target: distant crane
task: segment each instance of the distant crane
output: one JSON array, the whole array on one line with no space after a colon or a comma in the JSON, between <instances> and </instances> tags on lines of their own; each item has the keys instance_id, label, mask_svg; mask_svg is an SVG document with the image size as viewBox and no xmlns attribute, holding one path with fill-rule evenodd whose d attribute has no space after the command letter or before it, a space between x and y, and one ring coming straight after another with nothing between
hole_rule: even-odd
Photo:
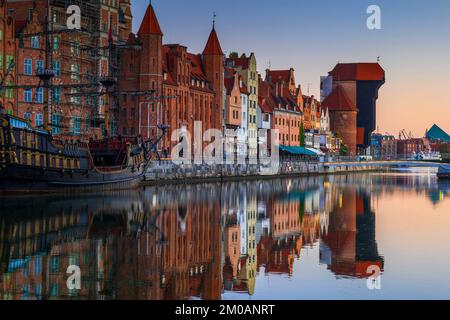
<instances>
[{"instance_id":1,"label":"distant crane","mask_svg":"<svg viewBox=\"0 0 450 320\"><path fill-rule=\"evenodd\" d=\"M406 133L408 132L404 129L402 129L399 134L399 140L409 140L413 138L412 132Z\"/></svg>"}]
</instances>

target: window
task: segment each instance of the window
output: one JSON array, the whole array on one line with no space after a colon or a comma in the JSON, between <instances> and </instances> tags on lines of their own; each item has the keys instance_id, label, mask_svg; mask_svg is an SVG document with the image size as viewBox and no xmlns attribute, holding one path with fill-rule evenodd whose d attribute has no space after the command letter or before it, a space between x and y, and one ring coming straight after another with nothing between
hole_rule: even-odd
<instances>
[{"instance_id":1,"label":"window","mask_svg":"<svg viewBox=\"0 0 450 320\"><path fill-rule=\"evenodd\" d=\"M43 114L39 113L36 113L35 118L35 123L36 127L42 127L43 125Z\"/></svg>"},{"instance_id":2,"label":"window","mask_svg":"<svg viewBox=\"0 0 450 320\"><path fill-rule=\"evenodd\" d=\"M36 89L36 102L39 103L43 103L44 101L44 89L41 87Z\"/></svg>"},{"instance_id":3,"label":"window","mask_svg":"<svg viewBox=\"0 0 450 320\"><path fill-rule=\"evenodd\" d=\"M56 24L60 24L61 20L61 13L57 11L54 11L53 18L53 22Z\"/></svg>"},{"instance_id":4,"label":"window","mask_svg":"<svg viewBox=\"0 0 450 320\"><path fill-rule=\"evenodd\" d=\"M53 70L55 74L56 77L60 77L61 75L61 64L59 60L54 60L53 63Z\"/></svg>"},{"instance_id":5,"label":"window","mask_svg":"<svg viewBox=\"0 0 450 320\"><path fill-rule=\"evenodd\" d=\"M80 78L80 68L78 64L72 64L71 67L71 79L74 80L79 80Z\"/></svg>"},{"instance_id":6,"label":"window","mask_svg":"<svg viewBox=\"0 0 450 320\"><path fill-rule=\"evenodd\" d=\"M71 130L72 134L76 135L80 135L81 131L81 118L79 117L73 117L72 120L72 126Z\"/></svg>"},{"instance_id":7,"label":"window","mask_svg":"<svg viewBox=\"0 0 450 320\"><path fill-rule=\"evenodd\" d=\"M75 88L73 88L72 87L71 92L72 95L70 99L73 104L81 104L81 96L79 94L79 89Z\"/></svg>"},{"instance_id":8,"label":"window","mask_svg":"<svg viewBox=\"0 0 450 320\"><path fill-rule=\"evenodd\" d=\"M31 103L32 101L32 89L25 89L24 92L24 102L26 102Z\"/></svg>"},{"instance_id":9,"label":"window","mask_svg":"<svg viewBox=\"0 0 450 320\"><path fill-rule=\"evenodd\" d=\"M40 45L39 36L32 36L31 39L31 48L35 49L39 49Z\"/></svg>"},{"instance_id":10,"label":"window","mask_svg":"<svg viewBox=\"0 0 450 320\"><path fill-rule=\"evenodd\" d=\"M85 120L85 127L84 131L85 133L89 133L90 128L91 124L91 122L90 118L87 117Z\"/></svg>"},{"instance_id":11,"label":"window","mask_svg":"<svg viewBox=\"0 0 450 320\"><path fill-rule=\"evenodd\" d=\"M61 116L58 114L54 114L56 113L52 114L52 134L60 134L61 130L60 129Z\"/></svg>"},{"instance_id":12,"label":"window","mask_svg":"<svg viewBox=\"0 0 450 320\"><path fill-rule=\"evenodd\" d=\"M37 62L36 60L36 69L37 73L43 73L44 71L44 62L42 60L38 60Z\"/></svg>"},{"instance_id":13,"label":"window","mask_svg":"<svg viewBox=\"0 0 450 320\"><path fill-rule=\"evenodd\" d=\"M14 97L14 92L12 88L7 88L6 91L6 98L11 99L15 98ZM13 81L11 80L9 80L7 84L9 86L13 86Z\"/></svg>"},{"instance_id":14,"label":"window","mask_svg":"<svg viewBox=\"0 0 450 320\"><path fill-rule=\"evenodd\" d=\"M33 73L32 67L33 65L32 59L25 59L24 62L24 74L27 75L31 76Z\"/></svg>"},{"instance_id":15,"label":"window","mask_svg":"<svg viewBox=\"0 0 450 320\"><path fill-rule=\"evenodd\" d=\"M59 87L55 87L54 89L53 87L52 94L52 101L56 103L60 103L61 89Z\"/></svg>"},{"instance_id":16,"label":"window","mask_svg":"<svg viewBox=\"0 0 450 320\"><path fill-rule=\"evenodd\" d=\"M74 54L78 55L80 52L80 44L78 43L72 43L71 48L71 53Z\"/></svg>"},{"instance_id":17,"label":"window","mask_svg":"<svg viewBox=\"0 0 450 320\"><path fill-rule=\"evenodd\" d=\"M60 45L60 38L58 37L54 37L53 40L53 50L57 51L58 49L59 51Z\"/></svg>"},{"instance_id":18,"label":"window","mask_svg":"<svg viewBox=\"0 0 450 320\"><path fill-rule=\"evenodd\" d=\"M7 65L6 66L8 69L14 62L14 57L11 55L7 55L6 58Z\"/></svg>"},{"instance_id":19,"label":"window","mask_svg":"<svg viewBox=\"0 0 450 320\"><path fill-rule=\"evenodd\" d=\"M53 283L51 286L50 294L51 298L52 296L53 298L58 296L59 294L59 285L57 283Z\"/></svg>"}]
</instances>

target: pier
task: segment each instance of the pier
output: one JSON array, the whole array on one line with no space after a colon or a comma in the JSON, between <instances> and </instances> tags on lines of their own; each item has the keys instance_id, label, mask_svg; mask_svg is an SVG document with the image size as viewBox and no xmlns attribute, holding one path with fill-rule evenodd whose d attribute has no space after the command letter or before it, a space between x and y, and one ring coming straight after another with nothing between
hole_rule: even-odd
<instances>
[{"instance_id":1,"label":"pier","mask_svg":"<svg viewBox=\"0 0 450 320\"><path fill-rule=\"evenodd\" d=\"M337 174L358 172L381 171L388 171L393 168L409 168L414 167L433 168L437 169L442 164L435 162L414 161L404 160L380 161L336 161L330 162L308 161L281 161L278 167L272 168L255 164L240 164L208 165L204 164L200 165L190 164L177 165L169 160L156 162L149 166L145 178L145 184L186 183L192 182L250 179L256 179L299 176L304 176L326 174Z\"/></svg>"}]
</instances>

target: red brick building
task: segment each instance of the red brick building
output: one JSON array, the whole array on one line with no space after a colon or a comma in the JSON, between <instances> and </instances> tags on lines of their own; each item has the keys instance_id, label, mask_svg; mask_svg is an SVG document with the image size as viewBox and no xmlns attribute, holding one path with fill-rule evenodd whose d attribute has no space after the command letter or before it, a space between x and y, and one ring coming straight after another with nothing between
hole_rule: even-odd
<instances>
[{"instance_id":1,"label":"red brick building","mask_svg":"<svg viewBox=\"0 0 450 320\"><path fill-rule=\"evenodd\" d=\"M266 81L260 80L259 87L259 99L262 110L272 110L271 125L271 130L279 130L279 144L287 146L300 146L300 131L302 120L302 112L300 103L303 99L299 100L297 94L298 90L295 85L295 79L293 76L293 69L285 71L276 71L266 70Z\"/></svg>"},{"instance_id":2,"label":"red brick building","mask_svg":"<svg viewBox=\"0 0 450 320\"><path fill-rule=\"evenodd\" d=\"M97 83L99 79L110 74L109 65L110 60L108 46L110 37L114 43L124 42L131 31L132 19L129 0L113 1L107 2L74 0L69 3L79 5L83 13L81 27L89 33L52 33L50 41L52 52L52 66L45 67L56 72L52 83L57 87L49 93L52 106L48 113L48 122L54 134L59 135L66 139L87 139L91 137L100 137L107 131L115 134L117 130L117 113L112 99L107 95L94 94L102 89L98 86L88 89L83 85ZM39 81L36 75L37 69L44 68L45 60L45 41L43 33L47 10L46 0L19 0L7 3L9 15L15 20L16 42L16 53L15 51L17 74L14 83L23 86L29 85L33 88L20 88L16 90L16 115L29 117L33 125L41 126L44 122L43 89L37 88ZM52 0L50 10L52 18L51 30L63 30L67 28L66 23L68 16L67 11L68 1ZM56 88L61 84L73 86L62 88ZM112 70L111 74L117 76L116 70ZM93 94L82 94L88 91Z\"/></svg>"},{"instance_id":3,"label":"red brick building","mask_svg":"<svg viewBox=\"0 0 450 320\"><path fill-rule=\"evenodd\" d=\"M344 142L348 149L349 155L353 156L356 155L357 147L357 109L355 103L352 102L348 96L345 90L342 86L337 86L329 96L323 101L322 106L329 109L330 119L331 131L337 134Z\"/></svg>"},{"instance_id":4,"label":"red brick building","mask_svg":"<svg viewBox=\"0 0 450 320\"><path fill-rule=\"evenodd\" d=\"M6 1L0 1L0 78L3 82L3 85L14 85L16 75L15 68L9 69L11 70L7 76L8 69L15 61L15 35L14 22L13 18L8 15L7 5ZM10 114L14 114L16 110L16 102L15 104L16 97L12 89L2 90L0 97L0 109Z\"/></svg>"},{"instance_id":5,"label":"red brick building","mask_svg":"<svg viewBox=\"0 0 450 320\"><path fill-rule=\"evenodd\" d=\"M421 152L427 152L427 144L425 143L425 139L417 138L411 138L413 139L402 140L398 140L397 143L397 153L399 157L409 158L414 155L418 155Z\"/></svg>"},{"instance_id":6,"label":"red brick building","mask_svg":"<svg viewBox=\"0 0 450 320\"><path fill-rule=\"evenodd\" d=\"M148 101L147 96L137 95L131 93L138 91L145 93L146 92L154 91L156 95L162 95L162 41L163 35L154 11L152 6L150 5L147 10L137 35L130 34L127 43L130 47L121 51L120 58L121 64L120 85L121 91L126 93L121 96L121 108L122 106L120 121L121 134L126 135L141 135L147 139L155 136L157 125L161 123L156 117L159 116L160 104L159 100Z\"/></svg>"},{"instance_id":7,"label":"red brick building","mask_svg":"<svg viewBox=\"0 0 450 320\"><path fill-rule=\"evenodd\" d=\"M140 134L146 139L154 139L160 136L160 124L170 125L170 132L159 145L159 149L169 151L176 143L170 141L172 130L184 128L193 134L194 122L201 121L203 125L203 131L213 128L222 129L223 121L223 98L222 94L224 81L223 54L215 29L212 30L204 50L202 54L193 54L188 52L187 47L177 44L163 45L163 34L151 3L148 7L137 36L130 35L127 44L134 47L125 49L121 52L121 91L126 92L138 88L142 92L154 90L154 95L146 95L138 96L122 95L122 114L120 127L123 134Z\"/></svg>"},{"instance_id":8,"label":"red brick building","mask_svg":"<svg viewBox=\"0 0 450 320\"><path fill-rule=\"evenodd\" d=\"M330 108L331 126L332 131L335 131L340 134L349 149L349 155L355 155L358 153L364 153L366 148L370 146L370 137L376 127L376 102L378 98L378 93L381 87L385 82L385 72L378 63L338 63L325 80L332 83L325 91L324 82L322 82L322 88L323 106Z\"/></svg>"}]
</instances>

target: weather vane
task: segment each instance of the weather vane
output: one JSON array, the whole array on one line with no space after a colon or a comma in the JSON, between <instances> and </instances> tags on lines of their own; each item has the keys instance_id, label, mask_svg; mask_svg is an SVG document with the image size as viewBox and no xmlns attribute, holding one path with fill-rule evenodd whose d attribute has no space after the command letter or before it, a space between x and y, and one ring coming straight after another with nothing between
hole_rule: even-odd
<instances>
[{"instance_id":1,"label":"weather vane","mask_svg":"<svg viewBox=\"0 0 450 320\"><path fill-rule=\"evenodd\" d=\"M213 28L215 28L216 16L217 18L216 12L213 12Z\"/></svg>"}]
</instances>

